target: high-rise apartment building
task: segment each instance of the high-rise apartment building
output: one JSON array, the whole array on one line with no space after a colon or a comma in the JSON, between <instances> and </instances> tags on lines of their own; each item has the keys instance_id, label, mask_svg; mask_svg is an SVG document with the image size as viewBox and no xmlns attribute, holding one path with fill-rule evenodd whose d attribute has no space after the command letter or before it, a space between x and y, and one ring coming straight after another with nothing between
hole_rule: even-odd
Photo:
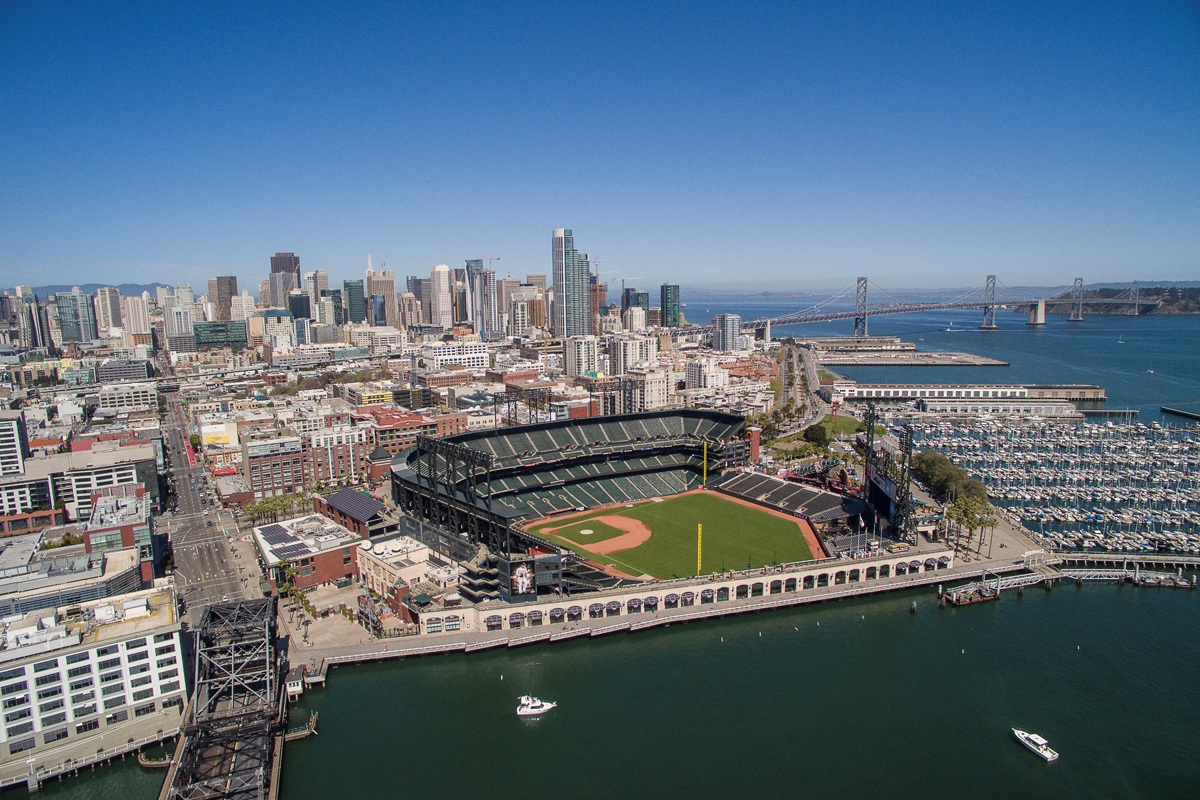
<instances>
[{"instance_id":1,"label":"high-rise apartment building","mask_svg":"<svg viewBox=\"0 0 1200 800\"><path fill-rule=\"evenodd\" d=\"M600 341L596 336L586 335L587 336L569 337L564 340L565 367L567 375L571 377L579 377L589 373L596 374L599 370Z\"/></svg>"},{"instance_id":2,"label":"high-rise apartment building","mask_svg":"<svg viewBox=\"0 0 1200 800\"><path fill-rule=\"evenodd\" d=\"M431 294L430 323L448 331L453 328L453 315L450 279L450 268L443 264L434 267L431 274Z\"/></svg>"},{"instance_id":3,"label":"high-rise apartment building","mask_svg":"<svg viewBox=\"0 0 1200 800\"><path fill-rule=\"evenodd\" d=\"M238 295L237 277L233 276L219 276L208 281L208 291L209 301L216 305L216 320L221 321L231 321L231 300Z\"/></svg>"},{"instance_id":4,"label":"high-rise apartment building","mask_svg":"<svg viewBox=\"0 0 1200 800\"><path fill-rule=\"evenodd\" d=\"M715 317L714 322L713 349L718 351L731 352L739 349L739 343L741 319L738 314L720 314Z\"/></svg>"},{"instance_id":5,"label":"high-rise apartment building","mask_svg":"<svg viewBox=\"0 0 1200 800\"><path fill-rule=\"evenodd\" d=\"M346 321L352 324L356 324L364 322L366 318L366 308L364 290L364 280L344 280L343 286L346 308Z\"/></svg>"},{"instance_id":6,"label":"high-rise apartment building","mask_svg":"<svg viewBox=\"0 0 1200 800\"><path fill-rule=\"evenodd\" d=\"M107 337L110 328L121 328L123 324L122 319L121 296L118 289L111 287L102 287L98 290L95 304L98 333Z\"/></svg>"},{"instance_id":7,"label":"high-rise apartment building","mask_svg":"<svg viewBox=\"0 0 1200 800\"><path fill-rule=\"evenodd\" d=\"M25 462L30 456L29 444L24 412L20 410L0 410L0 475L19 475L25 472Z\"/></svg>"},{"instance_id":8,"label":"high-rise apartment building","mask_svg":"<svg viewBox=\"0 0 1200 800\"><path fill-rule=\"evenodd\" d=\"M675 284L662 284L660 288L660 302L661 326L670 328L679 327L680 323L679 298L679 286Z\"/></svg>"},{"instance_id":9,"label":"high-rise apartment building","mask_svg":"<svg viewBox=\"0 0 1200 800\"><path fill-rule=\"evenodd\" d=\"M570 229L557 229L553 231L552 244L554 302L554 331L557 336L564 337L588 335L591 329L589 291L589 259L587 255L578 253L574 247L573 234Z\"/></svg>"}]
</instances>

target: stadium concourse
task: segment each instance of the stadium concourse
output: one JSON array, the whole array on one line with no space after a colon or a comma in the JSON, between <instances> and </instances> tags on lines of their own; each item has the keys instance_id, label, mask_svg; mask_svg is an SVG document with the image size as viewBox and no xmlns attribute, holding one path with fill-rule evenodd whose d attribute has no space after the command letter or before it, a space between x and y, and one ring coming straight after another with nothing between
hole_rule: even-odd
<instances>
[{"instance_id":1,"label":"stadium concourse","mask_svg":"<svg viewBox=\"0 0 1200 800\"><path fill-rule=\"evenodd\" d=\"M393 498L403 511L442 532L426 537L436 550L469 563L462 593L468 599L530 600L540 594L612 588L621 581L566 549L520 528L520 522L564 513L679 494L700 487L706 475L710 481L747 462L750 451L742 416L702 410L685 409L551 422L436 439L421 437L415 446L398 455L392 462Z\"/></svg>"}]
</instances>

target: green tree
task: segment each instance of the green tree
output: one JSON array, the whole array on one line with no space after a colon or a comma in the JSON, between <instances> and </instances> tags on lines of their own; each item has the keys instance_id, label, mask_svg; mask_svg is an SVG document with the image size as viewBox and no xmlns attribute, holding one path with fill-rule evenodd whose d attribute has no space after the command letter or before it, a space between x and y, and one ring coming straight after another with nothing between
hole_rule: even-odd
<instances>
[{"instance_id":1,"label":"green tree","mask_svg":"<svg viewBox=\"0 0 1200 800\"><path fill-rule=\"evenodd\" d=\"M822 424L815 424L805 429L803 433L804 440L818 446L823 448L828 446L830 439L828 430Z\"/></svg>"},{"instance_id":2,"label":"green tree","mask_svg":"<svg viewBox=\"0 0 1200 800\"><path fill-rule=\"evenodd\" d=\"M201 437L196 434L191 434L189 437L189 442L194 450L200 449L201 445Z\"/></svg>"}]
</instances>

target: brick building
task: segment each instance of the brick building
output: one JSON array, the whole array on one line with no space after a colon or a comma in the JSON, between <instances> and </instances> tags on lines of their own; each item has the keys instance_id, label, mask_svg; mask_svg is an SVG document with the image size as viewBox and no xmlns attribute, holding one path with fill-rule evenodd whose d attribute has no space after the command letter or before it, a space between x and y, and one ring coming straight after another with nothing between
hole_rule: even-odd
<instances>
[{"instance_id":1,"label":"brick building","mask_svg":"<svg viewBox=\"0 0 1200 800\"><path fill-rule=\"evenodd\" d=\"M320 515L315 514L304 517L254 528L253 539L273 593L278 593L279 587L286 582L289 567L294 569L293 582L296 588L302 590L330 583L338 583L357 576L358 572L356 550L362 539L356 534Z\"/></svg>"}]
</instances>

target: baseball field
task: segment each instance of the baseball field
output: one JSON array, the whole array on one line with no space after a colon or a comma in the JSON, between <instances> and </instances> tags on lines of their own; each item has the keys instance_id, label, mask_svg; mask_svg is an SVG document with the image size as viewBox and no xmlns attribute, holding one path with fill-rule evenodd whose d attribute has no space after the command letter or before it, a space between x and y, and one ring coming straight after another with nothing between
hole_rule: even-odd
<instances>
[{"instance_id":1,"label":"baseball field","mask_svg":"<svg viewBox=\"0 0 1200 800\"><path fill-rule=\"evenodd\" d=\"M697 575L697 525L703 525L701 574L812 559L814 551L820 553L818 542L807 522L711 492L695 491L672 497L540 520L527 527L531 532L569 548L583 556L631 577L651 576L664 579Z\"/></svg>"}]
</instances>

